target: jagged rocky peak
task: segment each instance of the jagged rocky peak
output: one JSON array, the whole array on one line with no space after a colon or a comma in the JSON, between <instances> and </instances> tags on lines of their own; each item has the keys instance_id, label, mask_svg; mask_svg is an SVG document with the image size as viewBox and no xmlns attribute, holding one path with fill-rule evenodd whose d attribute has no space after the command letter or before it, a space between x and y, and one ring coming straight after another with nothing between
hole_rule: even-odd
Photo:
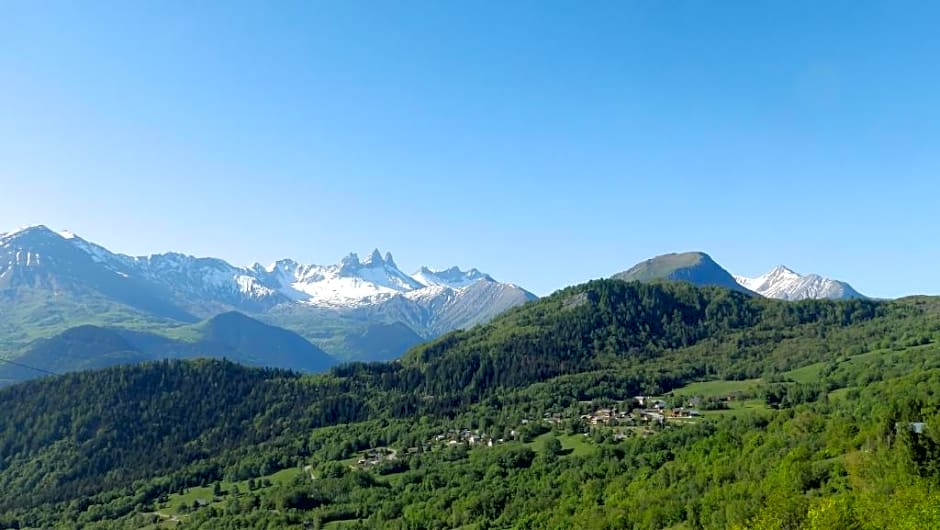
<instances>
[{"instance_id":1,"label":"jagged rocky peak","mask_svg":"<svg viewBox=\"0 0 940 530\"><path fill-rule=\"evenodd\" d=\"M275 261L267 266L260 265L262 264L256 262L252 269L252 270L258 273L265 273L270 274L279 271L293 271L299 268L302 265L291 259L286 258Z\"/></svg>"},{"instance_id":2,"label":"jagged rocky peak","mask_svg":"<svg viewBox=\"0 0 940 530\"><path fill-rule=\"evenodd\" d=\"M385 262L380 251L376 247L372 252L369 257L365 260L361 262L361 265L371 267L384 265Z\"/></svg>"},{"instance_id":3,"label":"jagged rocky peak","mask_svg":"<svg viewBox=\"0 0 940 530\"><path fill-rule=\"evenodd\" d=\"M341 260L340 265L343 266L358 267L360 264L360 260L358 254L354 252L351 252Z\"/></svg>"}]
</instances>

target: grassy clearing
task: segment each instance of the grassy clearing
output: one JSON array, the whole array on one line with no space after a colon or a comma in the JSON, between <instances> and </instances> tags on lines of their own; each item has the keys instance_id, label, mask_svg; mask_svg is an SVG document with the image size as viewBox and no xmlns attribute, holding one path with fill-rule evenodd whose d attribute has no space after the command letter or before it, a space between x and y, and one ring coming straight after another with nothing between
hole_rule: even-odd
<instances>
[{"instance_id":1,"label":"grassy clearing","mask_svg":"<svg viewBox=\"0 0 940 530\"><path fill-rule=\"evenodd\" d=\"M557 437L568 456L582 456L590 454L595 450L595 446L589 437L582 434L554 434L550 432L540 435L533 440L524 444L529 447L538 452L542 452L544 445L546 439L553 436Z\"/></svg>"},{"instance_id":2,"label":"grassy clearing","mask_svg":"<svg viewBox=\"0 0 940 530\"><path fill-rule=\"evenodd\" d=\"M169 515L179 514L182 506L192 507L197 502L220 506L223 500L233 495L236 489L242 494L249 493L248 480L235 482L223 481L219 484L223 494L217 499L213 494L214 486L188 488L185 492L169 495L167 501L158 506L158 513ZM272 487L291 481L302 472L296 468L288 468L263 477L256 478L255 482L260 484L265 478L272 483Z\"/></svg>"},{"instance_id":3,"label":"grassy clearing","mask_svg":"<svg viewBox=\"0 0 940 530\"><path fill-rule=\"evenodd\" d=\"M571 451L570 456L584 456L594 452L594 444L590 439L582 434L573 434L571 435L562 435L558 437L561 442L564 449Z\"/></svg>"},{"instance_id":4,"label":"grassy clearing","mask_svg":"<svg viewBox=\"0 0 940 530\"><path fill-rule=\"evenodd\" d=\"M836 389L828 393L828 398L831 400L838 400L846 398L848 394L854 387L848 387Z\"/></svg>"},{"instance_id":5,"label":"grassy clearing","mask_svg":"<svg viewBox=\"0 0 940 530\"><path fill-rule=\"evenodd\" d=\"M695 382L674 390L672 393L676 395L693 396L699 396L705 398L723 396L732 394L736 392L744 392L752 390L761 382L761 379L750 379L746 380L719 380Z\"/></svg>"},{"instance_id":6,"label":"grassy clearing","mask_svg":"<svg viewBox=\"0 0 940 530\"><path fill-rule=\"evenodd\" d=\"M789 371L782 374L786 379L805 384L816 382L821 378L821 373L827 363L823 362L819 362Z\"/></svg>"},{"instance_id":7,"label":"grassy clearing","mask_svg":"<svg viewBox=\"0 0 940 530\"><path fill-rule=\"evenodd\" d=\"M159 513L170 514L179 514L183 506L191 507L194 503L199 502L211 504L215 501L213 493L213 488L211 487L199 487L189 488L183 493L170 495L167 502L159 506Z\"/></svg>"},{"instance_id":8,"label":"grassy clearing","mask_svg":"<svg viewBox=\"0 0 940 530\"><path fill-rule=\"evenodd\" d=\"M738 400L728 402L729 409L704 411L701 413L707 417L728 416L739 416L766 412L770 410L762 399L750 399L748 400Z\"/></svg>"}]
</instances>

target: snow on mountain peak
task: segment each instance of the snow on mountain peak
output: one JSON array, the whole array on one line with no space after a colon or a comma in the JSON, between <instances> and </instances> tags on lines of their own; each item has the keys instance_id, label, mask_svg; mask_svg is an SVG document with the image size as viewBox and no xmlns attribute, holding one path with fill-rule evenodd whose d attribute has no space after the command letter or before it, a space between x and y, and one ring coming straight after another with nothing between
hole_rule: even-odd
<instances>
[{"instance_id":1,"label":"snow on mountain peak","mask_svg":"<svg viewBox=\"0 0 940 530\"><path fill-rule=\"evenodd\" d=\"M767 297L788 300L817 299L828 298L833 299L856 298L864 298L861 294L854 290L849 284L814 274L802 275L783 265L779 265L770 271L755 278L750 278L742 276L735 276L735 280L741 285L752 291Z\"/></svg>"},{"instance_id":2,"label":"snow on mountain peak","mask_svg":"<svg viewBox=\"0 0 940 530\"><path fill-rule=\"evenodd\" d=\"M422 284L428 286L445 286L456 289L461 289L480 281L495 281L492 277L474 268L464 271L455 266L448 269L435 271L425 267L420 267L422 268L411 276Z\"/></svg>"},{"instance_id":3,"label":"snow on mountain peak","mask_svg":"<svg viewBox=\"0 0 940 530\"><path fill-rule=\"evenodd\" d=\"M777 285L792 283L798 281L802 276L782 264L778 266L766 273L755 278L750 278L742 276L735 276L735 280L741 285L752 291L762 294L762 291L772 290Z\"/></svg>"},{"instance_id":4,"label":"snow on mountain peak","mask_svg":"<svg viewBox=\"0 0 940 530\"><path fill-rule=\"evenodd\" d=\"M786 275L799 277L802 276L791 269L781 264L771 270L769 274Z\"/></svg>"},{"instance_id":5,"label":"snow on mountain peak","mask_svg":"<svg viewBox=\"0 0 940 530\"><path fill-rule=\"evenodd\" d=\"M461 290L480 281L494 281L492 277L475 269L464 271L457 267L436 271L423 266L417 273L409 276L398 268L390 251L383 254L376 248L364 259L360 259L358 253L350 253L337 264L328 266L300 265L286 259L264 269L256 265L253 270L266 276L266 285L276 289L291 299L309 304L333 307L342 306L355 306L374 303L405 293L409 298L429 296L447 289Z\"/></svg>"},{"instance_id":6,"label":"snow on mountain peak","mask_svg":"<svg viewBox=\"0 0 940 530\"><path fill-rule=\"evenodd\" d=\"M107 261L115 255L99 246L89 243L71 232L67 231L54 231L43 225L30 225L5 234L0 234L0 247L8 247L14 245L27 251L28 256L30 251L36 251L42 248L45 253L55 255L60 253L62 249L67 249L71 247L76 247L88 254L96 261L102 262Z\"/></svg>"},{"instance_id":7,"label":"snow on mountain peak","mask_svg":"<svg viewBox=\"0 0 940 530\"><path fill-rule=\"evenodd\" d=\"M356 306L374 303L424 286L398 269L390 253L386 253L384 258L377 248L366 259L360 260L358 253L350 253L334 265L303 265L291 260L281 260L267 267L255 265L251 270L261 276L264 284L292 300L314 305L331 307Z\"/></svg>"},{"instance_id":8,"label":"snow on mountain peak","mask_svg":"<svg viewBox=\"0 0 940 530\"><path fill-rule=\"evenodd\" d=\"M32 236L48 236L52 235L62 237L61 235L48 228L47 226L39 224L40 225L33 225L23 226L13 231L4 234L0 234L0 239L9 240L22 238Z\"/></svg>"}]
</instances>

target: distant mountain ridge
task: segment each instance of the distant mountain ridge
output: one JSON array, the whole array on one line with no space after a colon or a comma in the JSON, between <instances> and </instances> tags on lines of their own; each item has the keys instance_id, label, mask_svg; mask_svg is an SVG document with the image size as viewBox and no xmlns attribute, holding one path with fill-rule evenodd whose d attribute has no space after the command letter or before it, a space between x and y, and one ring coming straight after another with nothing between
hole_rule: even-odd
<instances>
[{"instance_id":1,"label":"distant mountain ridge","mask_svg":"<svg viewBox=\"0 0 940 530\"><path fill-rule=\"evenodd\" d=\"M716 263L709 255L702 252L686 252L666 254L646 260L623 272L614 275L615 279L646 282L659 280L687 282L699 286L717 286L766 297L793 301L807 299L856 299L865 297L845 282L822 277L815 274L801 275L782 265L775 268L765 274L755 278L733 275Z\"/></svg>"},{"instance_id":2,"label":"distant mountain ridge","mask_svg":"<svg viewBox=\"0 0 940 530\"><path fill-rule=\"evenodd\" d=\"M139 328L172 323L191 323L230 311L238 311L297 332L343 358L376 358L376 352L361 350L371 344L384 353L381 358L393 358L405 351L398 349L436 336L442 333L488 320L503 310L537 298L517 285L499 282L475 269L464 271L456 267L437 271L423 267L412 276L399 269L391 254L374 251L364 259L353 253L334 265L306 265L287 258L266 266L237 267L217 258L199 258L174 252L137 257L118 254L69 232L55 232L41 224L0 235L0 313L13 317L0 325L0 352L27 343L28 337L20 338L22 327L29 327L31 335L48 336L71 325L132 323ZM389 336L398 347L390 349L380 342ZM413 335L398 327L394 323L404 323Z\"/></svg>"},{"instance_id":3,"label":"distant mountain ridge","mask_svg":"<svg viewBox=\"0 0 940 530\"><path fill-rule=\"evenodd\" d=\"M802 275L780 264L769 272L755 278L750 278L742 276L735 276L735 280L743 286L766 297L787 300L820 299L853 299L865 297L845 282L822 277L816 274Z\"/></svg>"},{"instance_id":4,"label":"distant mountain ridge","mask_svg":"<svg viewBox=\"0 0 940 530\"><path fill-rule=\"evenodd\" d=\"M38 370L60 373L164 359L223 358L249 365L276 367L311 372L321 372L336 364L335 359L297 334L284 329L268 325L236 312L221 314L199 323L173 329L174 337L147 332L88 325L76 326L54 336L34 341L16 360L16 364L0 363L0 384L30 379L43 374Z\"/></svg>"}]
</instances>

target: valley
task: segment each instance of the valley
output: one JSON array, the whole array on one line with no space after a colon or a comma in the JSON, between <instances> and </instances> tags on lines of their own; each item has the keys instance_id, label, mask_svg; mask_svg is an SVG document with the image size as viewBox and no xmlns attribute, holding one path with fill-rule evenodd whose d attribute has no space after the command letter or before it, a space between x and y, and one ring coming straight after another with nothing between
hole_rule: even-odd
<instances>
[{"instance_id":1,"label":"valley","mask_svg":"<svg viewBox=\"0 0 940 530\"><path fill-rule=\"evenodd\" d=\"M930 521L933 435L908 433L908 425L932 425L940 405L931 389L940 375L940 302L933 298L791 302L770 300L716 287L701 288L682 283L643 283L601 280L574 287L510 311L486 325L452 333L413 349L396 363L346 363L317 376L249 368L222 361L167 361L84 372L19 384L0 391L0 460L0 487L18 495L0 497L0 523L17 529L72 522L83 528L222 528L226 525L290 528L486 528L491 527L790 528L774 521L792 521L801 528L891 528L887 522ZM56 473L42 472L55 461ZM877 497L880 513L870 511Z\"/></svg>"}]
</instances>

